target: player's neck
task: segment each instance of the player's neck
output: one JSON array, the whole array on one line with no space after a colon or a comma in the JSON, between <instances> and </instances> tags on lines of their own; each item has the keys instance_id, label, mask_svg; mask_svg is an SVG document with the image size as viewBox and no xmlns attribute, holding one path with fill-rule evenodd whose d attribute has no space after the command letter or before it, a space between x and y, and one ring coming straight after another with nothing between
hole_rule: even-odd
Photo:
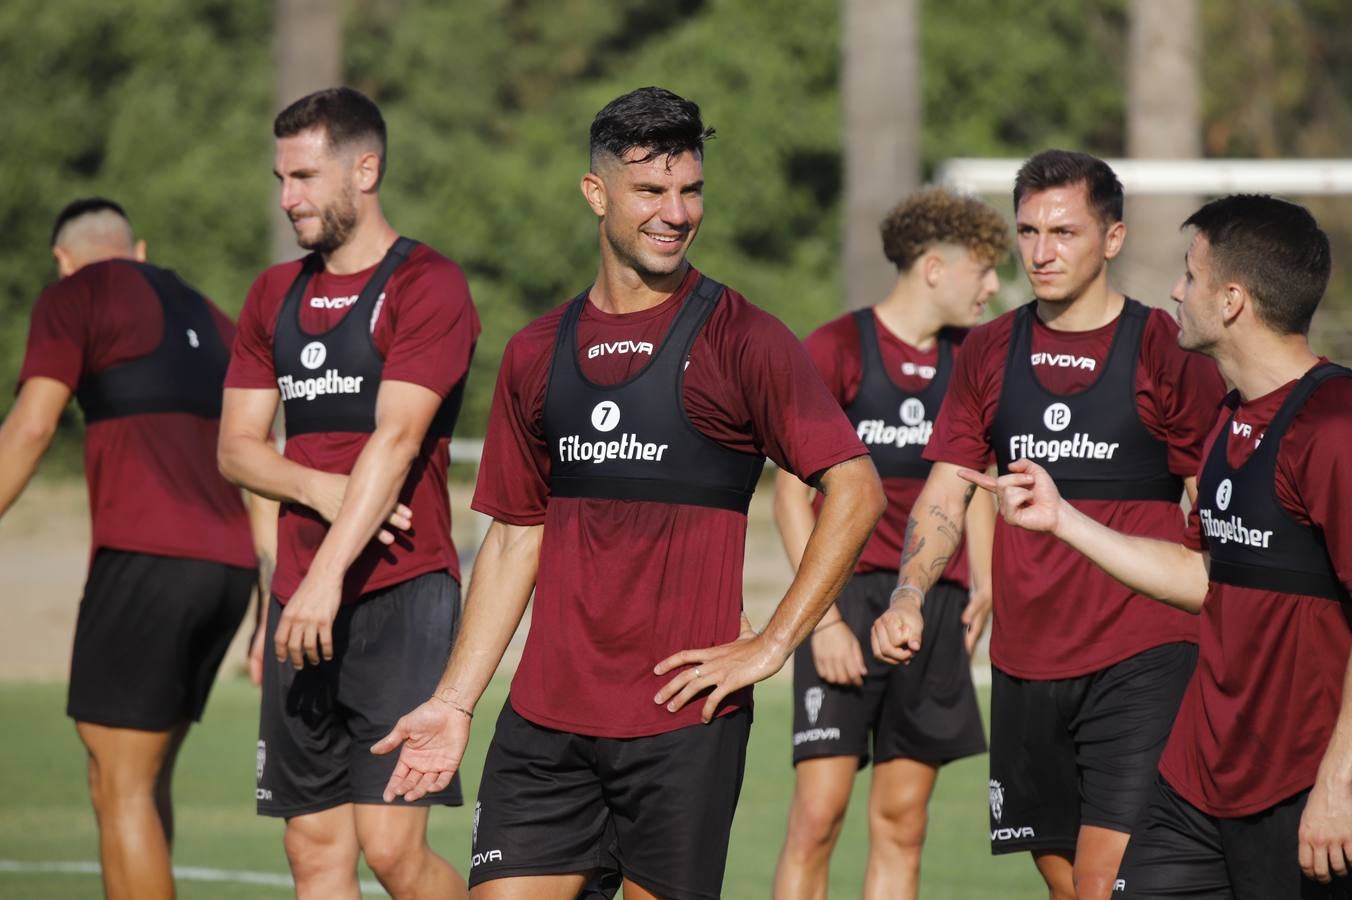
<instances>
[{"instance_id":1,"label":"player's neck","mask_svg":"<svg viewBox=\"0 0 1352 900\"><path fill-rule=\"evenodd\" d=\"M1064 301L1051 301L1037 300L1037 317L1043 324L1056 331L1071 332L1091 331L1107 325L1116 319L1121 313L1125 303L1125 295L1113 288L1106 281L1106 271L1077 296Z\"/></svg>"},{"instance_id":2,"label":"player's neck","mask_svg":"<svg viewBox=\"0 0 1352 900\"><path fill-rule=\"evenodd\" d=\"M589 296L590 302L602 312L618 315L639 312L659 305L679 289L690 269L689 261L684 261L676 271L668 275L653 276L640 273L603 252L596 279Z\"/></svg>"},{"instance_id":3,"label":"player's neck","mask_svg":"<svg viewBox=\"0 0 1352 900\"><path fill-rule=\"evenodd\" d=\"M326 272L338 275L347 275L362 271L378 264L384 257L399 235L389 224L377 207L374 213L358 221L347 241L340 248L324 256Z\"/></svg>"},{"instance_id":4,"label":"player's neck","mask_svg":"<svg viewBox=\"0 0 1352 900\"><path fill-rule=\"evenodd\" d=\"M1217 348L1214 355L1224 378L1237 389L1242 399L1246 401L1266 395L1286 384L1298 379L1317 363L1318 357L1312 350L1305 335L1278 335L1264 329L1257 332L1248 340L1230 342L1228 346Z\"/></svg>"},{"instance_id":5,"label":"player's neck","mask_svg":"<svg viewBox=\"0 0 1352 900\"><path fill-rule=\"evenodd\" d=\"M944 324L936 313L936 307L905 283L903 279L899 280L887 297L873 308L876 318L886 330L916 350L927 351L933 346Z\"/></svg>"}]
</instances>

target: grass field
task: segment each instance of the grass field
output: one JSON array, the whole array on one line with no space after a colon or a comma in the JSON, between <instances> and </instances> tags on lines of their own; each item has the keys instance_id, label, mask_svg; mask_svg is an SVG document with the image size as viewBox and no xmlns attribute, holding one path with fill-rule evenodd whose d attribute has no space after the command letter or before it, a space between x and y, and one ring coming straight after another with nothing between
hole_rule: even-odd
<instances>
[{"instance_id":1,"label":"grass field","mask_svg":"<svg viewBox=\"0 0 1352 900\"><path fill-rule=\"evenodd\" d=\"M64 713L64 688L62 684L0 684L0 718L7 733L0 761L0 898L95 898L101 895L97 875L87 872L38 873L12 870L12 864L91 862L97 859L96 832L85 789L83 752ZM177 831L175 866L284 875L287 870L281 846L281 822L257 817L253 813L256 695L244 680L231 676L217 686L203 724L192 733L181 756L176 787ZM986 831L986 763L983 757L949 766L939 780L923 867L922 897L963 900L1046 896L1027 858L989 857ZM785 739L791 710L787 683L778 680L759 689L747 775L735 825L724 893L729 898L767 898L793 781ZM862 790L857 792L832 868L832 896L859 896L866 841ZM468 858L470 817L465 809L440 809L432 813L432 845L463 870ZM180 878L180 898L286 897L285 886ZM467 759L466 796L473 798L491 725L505 694L505 680L491 686Z\"/></svg>"}]
</instances>

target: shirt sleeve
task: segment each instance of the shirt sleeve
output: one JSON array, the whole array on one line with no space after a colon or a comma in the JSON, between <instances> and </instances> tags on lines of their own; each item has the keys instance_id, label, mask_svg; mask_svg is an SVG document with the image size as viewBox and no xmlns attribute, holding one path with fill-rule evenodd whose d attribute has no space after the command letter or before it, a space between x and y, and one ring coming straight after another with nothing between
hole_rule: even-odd
<instances>
[{"instance_id":1,"label":"shirt sleeve","mask_svg":"<svg viewBox=\"0 0 1352 900\"><path fill-rule=\"evenodd\" d=\"M519 333L508 344L504 352L492 401L472 506L477 511L512 525L536 525L543 523L549 499L550 456L543 435L543 405L550 355L545 349L522 346L529 341Z\"/></svg>"},{"instance_id":2,"label":"shirt sleeve","mask_svg":"<svg viewBox=\"0 0 1352 900\"><path fill-rule=\"evenodd\" d=\"M1215 362L1202 354L1183 350L1178 345L1178 325L1165 312L1153 311L1144 336L1143 364L1138 373L1140 386L1148 394L1142 422L1151 433L1168 444L1168 465L1172 473L1184 477L1196 475L1200 468L1203 445L1216 420L1217 411L1227 391Z\"/></svg>"},{"instance_id":3,"label":"shirt sleeve","mask_svg":"<svg viewBox=\"0 0 1352 900\"><path fill-rule=\"evenodd\" d=\"M1002 373L1007 351L1003 348L996 354L989 339L994 330L990 325L972 331L964 340L961 353L957 354L952 375L934 429L923 456L932 462L944 462L984 471L991 463L994 456L989 436L1000 388L992 382L992 371Z\"/></svg>"},{"instance_id":4,"label":"shirt sleeve","mask_svg":"<svg viewBox=\"0 0 1352 900\"><path fill-rule=\"evenodd\" d=\"M401 283L388 312L389 332L378 336L378 343L385 343L382 380L395 380L421 385L445 398L466 375L481 328L463 272L447 259L426 264L405 283Z\"/></svg>"},{"instance_id":5,"label":"shirt sleeve","mask_svg":"<svg viewBox=\"0 0 1352 900\"><path fill-rule=\"evenodd\" d=\"M272 327L276 321L269 322L267 275L266 271L256 279L247 296L241 312L233 343L231 358L225 384L226 388L276 389L276 379L272 349Z\"/></svg>"},{"instance_id":6,"label":"shirt sleeve","mask_svg":"<svg viewBox=\"0 0 1352 900\"><path fill-rule=\"evenodd\" d=\"M68 278L48 286L39 297L32 311L25 355L19 378L20 386L32 377L54 378L75 392L86 369L86 351L90 336L90 295L86 281Z\"/></svg>"}]
</instances>

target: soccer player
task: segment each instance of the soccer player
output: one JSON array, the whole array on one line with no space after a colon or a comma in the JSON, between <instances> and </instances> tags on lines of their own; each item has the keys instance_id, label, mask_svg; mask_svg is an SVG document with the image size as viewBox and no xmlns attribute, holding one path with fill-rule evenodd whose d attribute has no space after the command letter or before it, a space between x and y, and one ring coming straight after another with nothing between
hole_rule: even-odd
<instances>
[{"instance_id":1,"label":"soccer player","mask_svg":"<svg viewBox=\"0 0 1352 900\"><path fill-rule=\"evenodd\" d=\"M286 818L285 849L300 897L357 897L357 855L362 854L386 890L395 898L464 896L464 883L454 869L426 845L427 804L460 805L460 784L450 782L417 803L385 804L380 797L394 763L367 752L407 708L431 692L447 658L459 616L458 561L451 539L447 485L448 443L480 325L459 266L425 245L400 236L384 218L378 195L386 159L386 125L376 105L354 89L336 88L310 94L280 112L273 125L282 204L308 257L264 270L247 296L227 380L219 453L221 470L232 480L283 502L278 531L278 563L267 621L267 642L276 656L264 668L256 792L259 814ZM287 439L283 456L267 438L279 400L284 405Z\"/></svg>"},{"instance_id":2,"label":"soccer player","mask_svg":"<svg viewBox=\"0 0 1352 900\"><path fill-rule=\"evenodd\" d=\"M1048 471L1029 460L1018 460L1000 481L965 471L962 476L998 493L1002 513L1010 523L1057 537L1139 592L1200 616L1200 657L1162 758L1149 809L1133 831L1116 887L1127 897L1342 898L1352 896L1347 874L1352 851L1352 634L1348 622L1352 559L1352 372L1313 354L1306 334L1331 272L1328 239L1305 208L1269 197L1239 194L1207 203L1184 223L1195 230L1173 298L1179 303L1180 346L1212 357L1234 387L1211 430L1198 477L1198 500L1183 541L1160 541L1122 533L1090 518L1062 499Z\"/></svg>"},{"instance_id":3,"label":"soccer player","mask_svg":"<svg viewBox=\"0 0 1352 900\"><path fill-rule=\"evenodd\" d=\"M487 755L478 799L470 881L474 897L572 898L597 869L619 868L626 897L719 897L751 718L750 686L779 670L840 590L884 505L882 488L863 447L790 330L685 260L703 218L703 148L709 135L695 104L660 88L642 88L613 100L595 116L582 194L598 219L600 261L594 285L513 336L506 349L491 412L474 507L494 518L478 555L462 633L434 696L404 718L376 750L401 750L386 796L415 797L446 784L463 756L472 715L535 589L535 605L523 655ZM796 577L763 632L756 634L741 613L746 511L765 456L823 489L827 497Z\"/></svg>"},{"instance_id":4,"label":"soccer player","mask_svg":"<svg viewBox=\"0 0 1352 900\"><path fill-rule=\"evenodd\" d=\"M246 610L255 578L255 551L241 494L221 477L214 462L223 384L234 327L225 315L172 271L145 263L145 242L137 240L123 208L104 198L71 202L57 217L50 243L61 278L43 291L34 308L16 403L0 428L0 514L7 510L30 480L73 394L86 418L84 450L92 524L91 563L75 631L67 711L88 754L89 784L98 826L104 892L109 898L167 898L173 895L170 849L174 835L171 787L175 759L192 722L200 720L214 677Z\"/></svg>"},{"instance_id":5,"label":"soccer player","mask_svg":"<svg viewBox=\"0 0 1352 900\"><path fill-rule=\"evenodd\" d=\"M1164 310L1150 310L1111 287L1107 269L1125 241L1122 187L1108 165L1086 154L1049 149L1024 162L1014 184L1017 243L1035 300L969 333L925 457L936 462L909 520L899 580L889 609L873 624L873 651L892 662L908 661L925 640L924 596L956 548L973 487L957 476L959 467L985 469L993 455L1002 473L1021 456L1037 459L1062 480L1068 496L1088 515L1123 530L1176 541L1183 535L1182 493L1195 493L1194 471L1223 386L1213 362L1178 349L1176 323ZM990 826L993 853L1031 851L1053 899L1108 897L1130 832L1147 800L1153 773L1196 657L1196 620L1134 593L1055 540L998 524L993 549L993 593Z\"/></svg>"},{"instance_id":6,"label":"soccer player","mask_svg":"<svg viewBox=\"0 0 1352 900\"><path fill-rule=\"evenodd\" d=\"M887 510L864 549L851 580L794 657L793 757L796 779L787 832L776 875L776 897L825 897L829 859L841 827L857 769L869 764L871 735L874 766L869 798L869 856L864 893L868 897L916 897L927 805L940 765L987 749L968 662L990 607L990 544L995 512L989 502L969 505L967 531L975 553L960 547L927 597L929 638L909 666L889 666L864 653L873 621L885 610L896 579L905 523L931 465L922 458L966 328L976 325L999 284L994 267L1009 251L1008 227L997 212L977 200L934 187L903 200L881 223L883 251L899 272L893 289L878 305L837 318L809 335L803 344L872 456L888 496ZM814 491L782 469L775 481L775 517L792 566L797 568L814 523Z\"/></svg>"}]
</instances>

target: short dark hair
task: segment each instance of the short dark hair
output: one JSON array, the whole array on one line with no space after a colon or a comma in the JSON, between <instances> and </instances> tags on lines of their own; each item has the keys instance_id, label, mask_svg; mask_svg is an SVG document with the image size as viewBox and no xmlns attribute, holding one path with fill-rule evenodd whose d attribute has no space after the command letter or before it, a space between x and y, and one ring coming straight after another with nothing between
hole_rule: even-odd
<instances>
[{"instance_id":1,"label":"short dark hair","mask_svg":"<svg viewBox=\"0 0 1352 900\"><path fill-rule=\"evenodd\" d=\"M699 108L695 103L660 87L644 87L625 94L611 101L597 113L590 127L590 164L595 167L599 158L604 155L622 158L630 149L639 148L649 151L640 161L645 162L659 156L673 156L688 151L702 155L705 141L715 136L715 129L703 125Z\"/></svg>"},{"instance_id":2,"label":"short dark hair","mask_svg":"<svg viewBox=\"0 0 1352 900\"><path fill-rule=\"evenodd\" d=\"M372 100L357 90L343 86L314 92L292 103L276 116L273 131L276 138L291 137L313 128L323 128L331 149L337 149L358 141L369 140L376 142L380 162L377 186L384 176L387 156L387 128L381 112Z\"/></svg>"},{"instance_id":3,"label":"short dark hair","mask_svg":"<svg viewBox=\"0 0 1352 900\"><path fill-rule=\"evenodd\" d=\"M115 213L130 224L130 220L122 206L112 200L102 197L90 197L77 199L67 204L59 213L52 228L49 246L55 247L60 233L63 227L73 220L92 213L107 211Z\"/></svg>"},{"instance_id":4,"label":"short dark hair","mask_svg":"<svg viewBox=\"0 0 1352 900\"><path fill-rule=\"evenodd\" d=\"M1312 318L1327 287L1331 269L1330 240L1309 211L1302 206L1265 195L1242 194L1227 196L1207 203L1188 218L1181 227L1193 227L1208 240L1213 282L1234 281L1243 285L1254 299L1259 319L1280 334L1307 334Z\"/></svg>"},{"instance_id":5,"label":"short dark hair","mask_svg":"<svg viewBox=\"0 0 1352 900\"><path fill-rule=\"evenodd\" d=\"M1123 220L1124 206L1124 190L1116 174L1103 160L1082 152L1050 149L1038 153L1023 163L1016 176L1013 194L1015 213L1024 195L1054 188L1083 184L1086 188L1091 206L1102 224L1107 227Z\"/></svg>"},{"instance_id":6,"label":"short dark hair","mask_svg":"<svg viewBox=\"0 0 1352 900\"><path fill-rule=\"evenodd\" d=\"M993 265L1002 261L1009 252L1008 227L998 212L976 198L937 187L929 187L906 197L889 213L880 226L884 253L900 272L908 271L926 251L939 244L961 245L987 265Z\"/></svg>"}]
</instances>

